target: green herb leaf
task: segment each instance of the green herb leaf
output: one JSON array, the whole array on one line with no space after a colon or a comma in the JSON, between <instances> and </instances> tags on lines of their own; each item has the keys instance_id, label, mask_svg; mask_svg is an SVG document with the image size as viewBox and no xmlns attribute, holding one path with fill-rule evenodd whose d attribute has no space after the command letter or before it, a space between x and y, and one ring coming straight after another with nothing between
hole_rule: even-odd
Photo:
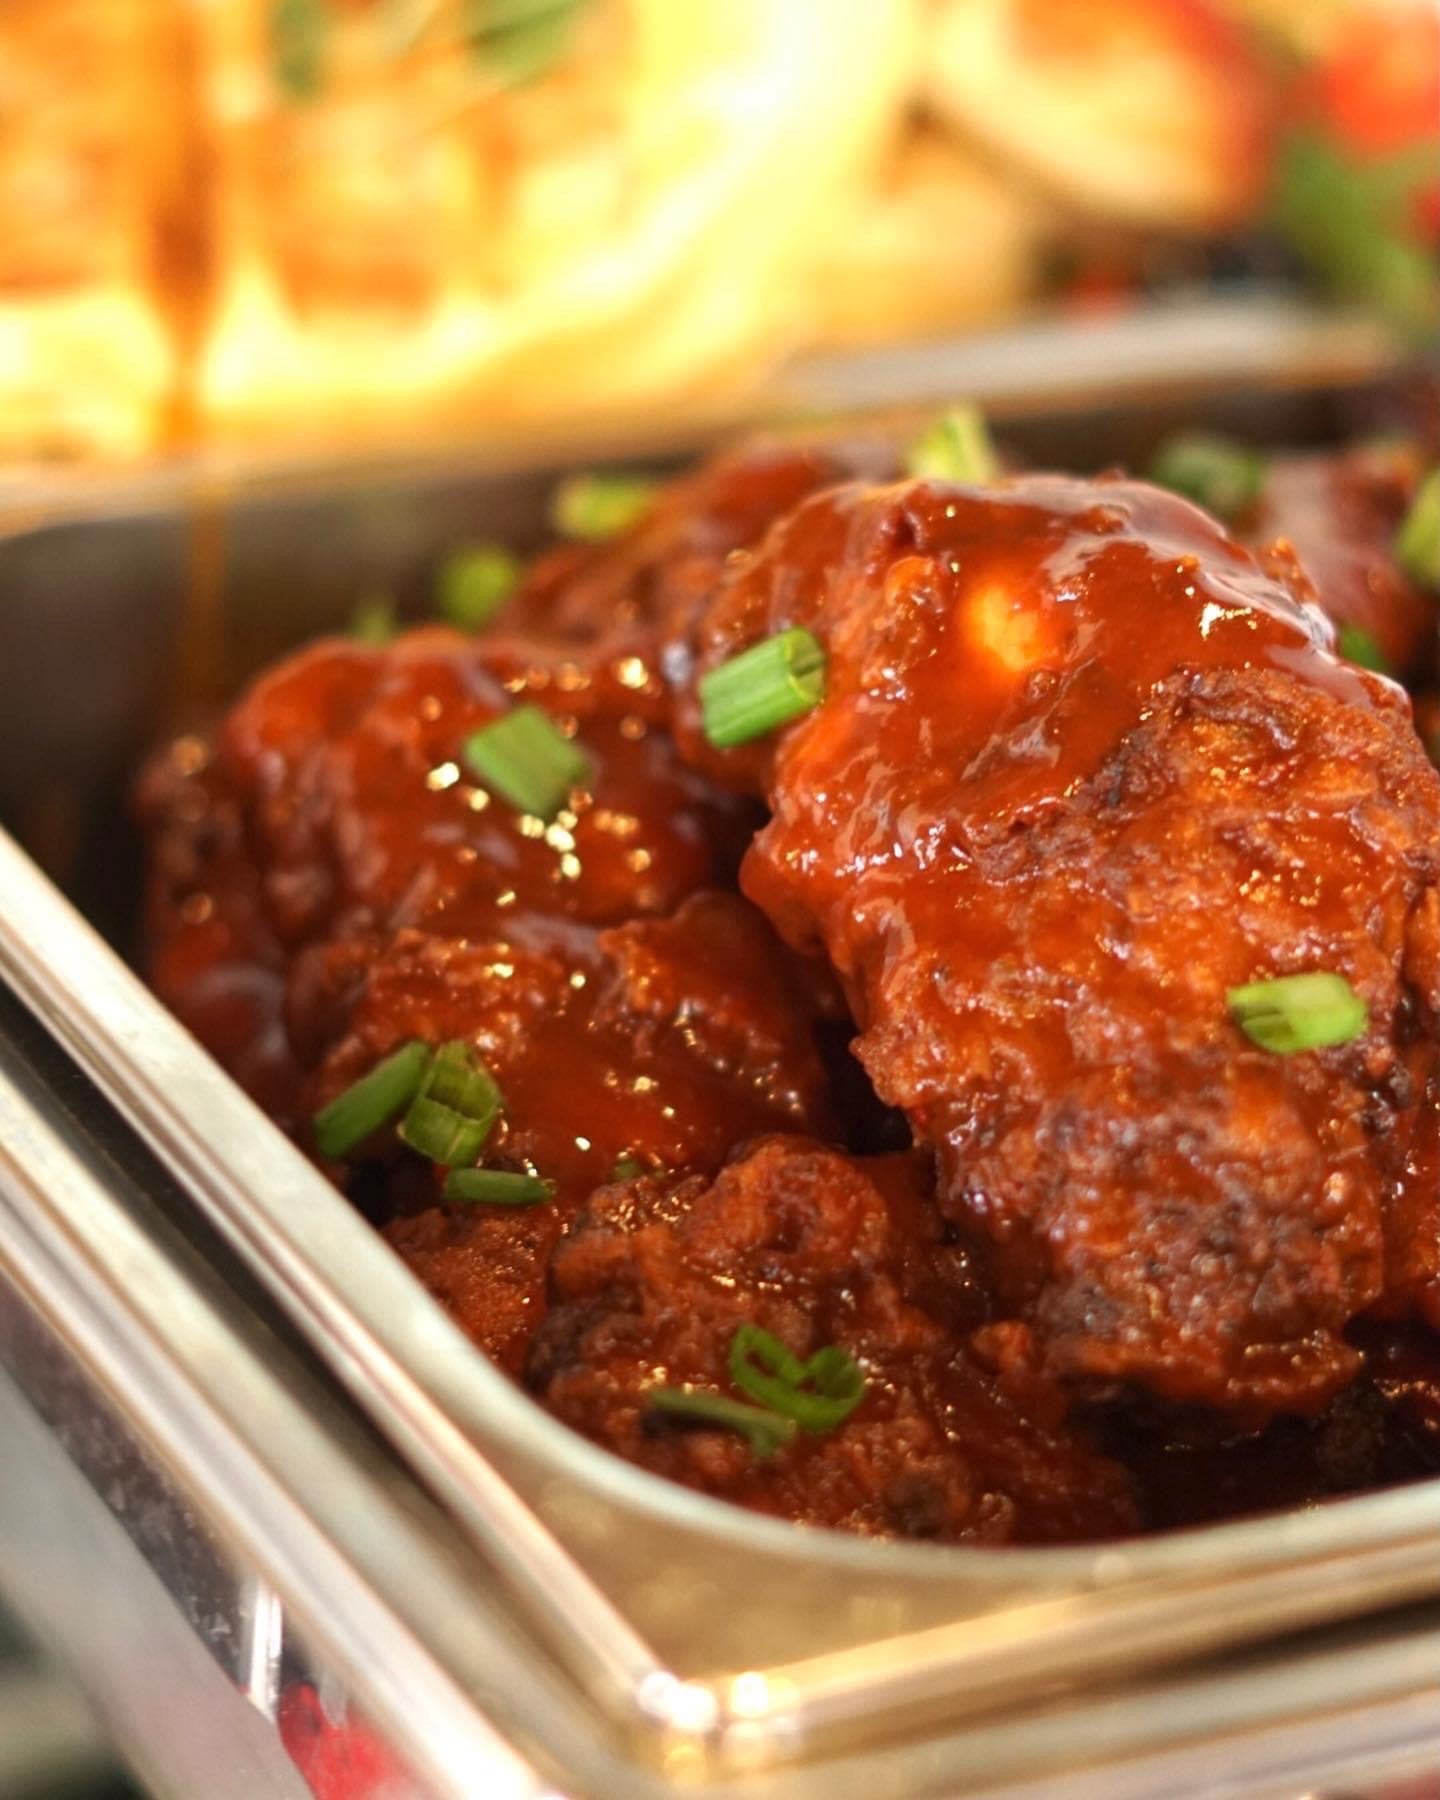
<instances>
[{"instance_id":1,"label":"green herb leaf","mask_svg":"<svg viewBox=\"0 0 1440 1800\"><path fill-rule=\"evenodd\" d=\"M430 1048L421 1041L412 1041L389 1055L313 1116L315 1145L321 1156L332 1159L342 1158L406 1108L420 1088L431 1059Z\"/></svg>"},{"instance_id":2,"label":"green herb leaf","mask_svg":"<svg viewBox=\"0 0 1440 1800\"><path fill-rule=\"evenodd\" d=\"M803 1430L816 1435L835 1429L861 1403L867 1383L859 1363L839 1346L826 1346L802 1362L769 1332L751 1323L737 1329L729 1350L729 1370L737 1387L783 1416L794 1419Z\"/></svg>"},{"instance_id":3,"label":"green herb leaf","mask_svg":"<svg viewBox=\"0 0 1440 1800\"><path fill-rule=\"evenodd\" d=\"M687 1387L656 1386L647 1390L645 1397L650 1406L659 1412L737 1431L746 1438L756 1458L767 1458L795 1439L797 1423L792 1419L715 1394Z\"/></svg>"},{"instance_id":4,"label":"green herb leaf","mask_svg":"<svg viewBox=\"0 0 1440 1800\"><path fill-rule=\"evenodd\" d=\"M1395 554L1402 567L1417 585L1440 592L1440 467L1435 467L1423 478L1395 540Z\"/></svg>"},{"instance_id":5,"label":"green herb leaf","mask_svg":"<svg viewBox=\"0 0 1440 1800\"><path fill-rule=\"evenodd\" d=\"M304 103L314 98L321 86L324 47L328 26L324 0L269 0L268 33L272 71L277 82L289 99Z\"/></svg>"},{"instance_id":6,"label":"green herb leaf","mask_svg":"<svg viewBox=\"0 0 1440 1800\"><path fill-rule=\"evenodd\" d=\"M562 733L551 718L539 708L527 704L469 736L462 751L464 760L482 782L521 812L549 820L563 806L572 789L583 785L592 774L590 759Z\"/></svg>"},{"instance_id":7,"label":"green herb leaf","mask_svg":"<svg viewBox=\"0 0 1440 1800\"><path fill-rule=\"evenodd\" d=\"M1365 1031L1368 1024L1368 1007L1342 975L1321 971L1263 980L1229 989L1226 1001L1233 1017L1252 1042L1273 1053L1284 1055L1346 1043Z\"/></svg>"},{"instance_id":8,"label":"green herb leaf","mask_svg":"<svg viewBox=\"0 0 1440 1800\"><path fill-rule=\"evenodd\" d=\"M1264 485L1267 460L1257 452L1218 435L1203 433L1185 433L1169 440L1156 455L1150 467L1150 478L1157 484L1194 501L1223 521L1234 522L1258 499Z\"/></svg>"},{"instance_id":9,"label":"green herb leaf","mask_svg":"<svg viewBox=\"0 0 1440 1800\"><path fill-rule=\"evenodd\" d=\"M515 554L497 544L479 544L456 552L442 565L437 584L437 606L442 617L462 630L478 631L494 617L513 593L521 578L522 566Z\"/></svg>"},{"instance_id":10,"label":"green herb leaf","mask_svg":"<svg viewBox=\"0 0 1440 1800\"><path fill-rule=\"evenodd\" d=\"M807 630L795 627L760 642L706 674L699 683L703 727L707 740L718 749L730 748L751 741L807 713L824 700L826 655L819 641Z\"/></svg>"},{"instance_id":11,"label":"green herb leaf","mask_svg":"<svg viewBox=\"0 0 1440 1800\"><path fill-rule=\"evenodd\" d=\"M908 449L904 458L906 471L911 477L976 484L993 481L1000 473L1000 465L983 415L978 408L968 405L951 409L935 421Z\"/></svg>"},{"instance_id":12,"label":"green herb leaf","mask_svg":"<svg viewBox=\"0 0 1440 1800\"><path fill-rule=\"evenodd\" d=\"M618 536L648 512L659 489L655 481L633 476L588 474L572 477L558 485L551 502L551 522L555 530L565 537L584 542L603 542Z\"/></svg>"}]
</instances>

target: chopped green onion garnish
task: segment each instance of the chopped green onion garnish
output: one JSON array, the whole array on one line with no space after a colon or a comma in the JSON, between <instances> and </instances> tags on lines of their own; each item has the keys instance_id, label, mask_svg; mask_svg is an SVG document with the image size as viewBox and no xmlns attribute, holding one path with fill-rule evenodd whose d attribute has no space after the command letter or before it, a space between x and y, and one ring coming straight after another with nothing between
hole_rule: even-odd
<instances>
[{"instance_id":1,"label":"chopped green onion garnish","mask_svg":"<svg viewBox=\"0 0 1440 1800\"><path fill-rule=\"evenodd\" d=\"M1288 1054L1345 1043L1362 1033L1368 1025L1368 1007L1343 976L1329 972L1314 972L1248 983L1228 990L1228 1008L1243 1031L1260 1047L1277 1054Z\"/></svg>"},{"instance_id":2,"label":"chopped green onion garnish","mask_svg":"<svg viewBox=\"0 0 1440 1800\"><path fill-rule=\"evenodd\" d=\"M502 1100L499 1088L485 1065L469 1046L457 1039L436 1050L399 1128L402 1141L431 1161L449 1168L475 1162L501 1110Z\"/></svg>"},{"instance_id":3,"label":"chopped green onion garnish","mask_svg":"<svg viewBox=\"0 0 1440 1800\"><path fill-rule=\"evenodd\" d=\"M269 50L273 72L279 85L292 100L305 101L314 97L320 87L324 44L327 22L323 0L270 0L268 19Z\"/></svg>"},{"instance_id":4,"label":"chopped green onion garnish","mask_svg":"<svg viewBox=\"0 0 1440 1800\"><path fill-rule=\"evenodd\" d=\"M473 53L496 70L509 85L518 86L541 77L564 56L571 46L583 0L468 0L469 28Z\"/></svg>"},{"instance_id":5,"label":"chopped green onion garnish","mask_svg":"<svg viewBox=\"0 0 1440 1800\"><path fill-rule=\"evenodd\" d=\"M391 641L397 633L396 610L393 601L382 593L367 596L355 605L350 618L349 631L351 636L364 643L381 646Z\"/></svg>"},{"instance_id":6,"label":"chopped green onion garnish","mask_svg":"<svg viewBox=\"0 0 1440 1800\"><path fill-rule=\"evenodd\" d=\"M768 1457L794 1440L798 1427L793 1419L715 1394L692 1389L660 1386L649 1389L644 1396L651 1406L664 1413L734 1430L746 1437L755 1455L761 1458Z\"/></svg>"},{"instance_id":7,"label":"chopped green onion garnish","mask_svg":"<svg viewBox=\"0 0 1440 1800\"><path fill-rule=\"evenodd\" d=\"M521 1173L473 1168L451 1169L445 1180L443 1190L445 1198L459 1202L519 1207L539 1205L554 1196L555 1182Z\"/></svg>"},{"instance_id":8,"label":"chopped green onion garnish","mask_svg":"<svg viewBox=\"0 0 1440 1800\"><path fill-rule=\"evenodd\" d=\"M1395 540L1395 555L1405 571L1419 585L1440 591L1440 467L1436 467L1423 479Z\"/></svg>"},{"instance_id":9,"label":"chopped green onion garnish","mask_svg":"<svg viewBox=\"0 0 1440 1800\"><path fill-rule=\"evenodd\" d=\"M386 1057L314 1116L313 1125L316 1146L322 1157L341 1158L407 1107L419 1090L432 1056L426 1043L413 1040Z\"/></svg>"},{"instance_id":10,"label":"chopped green onion garnish","mask_svg":"<svg viewBox=\"0 0 1440 1800\"><path fill-rule=\"evenodd\" d=\"M580 475L560 483L551 501L551 522L560 535L587 542L604 542L624 532L648 511L658 490L658 484L644 477Z\"/></svg>"},{"instance_id":11,"label":"chopped green onion garnish","mask_svg":"<svg viewBox=\"0 0 1440 1800\"><path fill-rule=\"evenodd\" d=\"M709 672L699 683L705 736L714 747L724 749L746 743L812 710L825 696L825 651L809 631L797 627L770 637Z\"/></svg>"},{"instance_id":12,"label":"chopped green onion garnish","mask_svg":"<svg viewBox=\"0 0 1440 1800\"><path fill-rule=\"evenodd\" d=\"M751 1323L737 1329L729 1350L729 1370L737 1387L811 1433L820 1434L835 1429L860 1403L866 1388L864 1373L857 1361L839 1346L826 1346L803 1362L770 1333Z\"/></svg>"},{"instance_id":13,"label":"chopped green onion garnish","mask_svg":"<svg viewBox=\"0 0 1440 1800\"><path fill-rule=\"evenodd\" d=\"M1263 487L1267 468L1266 459L1257 452L1220 436L1202 433L1186 433L1171 439L1156 455L1150 467L1150 478L1157 484L1189 498L1226 522L1233 521L1258 499Z\"/></svg>"},{"instance_id":14,"label":"chopped green onion garnish","mask_svg":"<svg viewBox=\"0 0 1440 1800\"><path fill-rule=\"evenodd\" d=\"M1337 646L1340 654L1349 661L1359 666L1381 674L1389 674L1389 666L1380 645L1373 635L1362 627L1349 623L1340 625L1337 634Z\"/></svg>"},{"instance_id":15,"label":"chopped green onion garnish","mask_svg":"<svg viewBox=\"0 0 1440 1800\"><path fill-rule=\"evenodd\" d=\"M633 1181L648 1172L647 1165L638 1157L626 1154L620 1157L613 1166L608 1178L611 1183L619 1183Z\"/></svg>"},{"instance_id":16,"label":"chopped green onion garnish","mask_svg":"<svg viewBox=\"0 0 1440 1800\"><path fill-rule=\"evenodd\" d=\"M591 763L583 751L566 738L550 717L538 707L527 704L471 735L463 747L464 760L485 785L522 812L548 820L563 806L572 789L585 783L591 775Z\"/></svg>"},{"instance_id":17,"label":"chopped green onion garnish","mask_svg":"<svg viewBox=\"0 0 1440 1800\"><path fill-rule=\"evenodd\" d=\"M513 554L501 545L479 545L456 552L441 567L437 585L437 606L442 617L462 630L477 631L491 620L514 591L521 577L521 564Z\"/></svg>"},{"instance_id":18,"label":"chopped green onion garnish","mask_svg":"<svg viewBox=\"0 0 1440 1800\"><path fill-rule=\"evenodd\" d=\"M1000 466L983 414L974 405L951 409L930 425L908 449L905 456L905 471L912 477L979 484L994 480L1000 472Z\"/></svg>"}]
</instances>

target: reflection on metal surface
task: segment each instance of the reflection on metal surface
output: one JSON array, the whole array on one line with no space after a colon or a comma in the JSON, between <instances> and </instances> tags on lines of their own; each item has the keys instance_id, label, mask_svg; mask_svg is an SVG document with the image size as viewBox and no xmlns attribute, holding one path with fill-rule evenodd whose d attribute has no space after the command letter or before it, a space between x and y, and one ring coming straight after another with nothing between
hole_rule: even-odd
<instances>
[{"instance_id":1,"label":"reflection on metal surface","mask_svg":"<svg viewBox=\"0 0 1440 1800\"><path fill-rule=\"evenodd\" d=\"M416 1737L422 1781L415 1798L468 1794L470 1771L483 1770L495 1796L536 1794L537 1780L394 1609L397 1594L476 1656L513 1657L514 1645L488 1632L478 1570L461 1601L453 1565L423 1526L417 1500L401 1507L373 1463L335 1442L322 1423L322 1400L275 1342L261 1360L167 1247L161 1224L127 1180L116 1143L94 1144L85 1118L18 1056L12 998L0 993L0 1352L17 1380L71 1441L63 1450L16 1389L16 1409L31 1417L7 1432L0 1506L16 1508L10 1529L0 1530L1 1580L26 1616L44 1618L94 1692L111 1685L128 1723L109 1721L136 1760L188 1758L186 1781L158 1787L179 1796L299 1794L271 1726L239 1693L240 1576L206 1602L198 1589L167 1597L163 1569L177 1558L193 1567L197 1546L223 1540L232 1563L283 1593L311 1641L386 1728L397 1721ZM346 1554L379 1547L392 1601L387 1605ZM234 1790L195 1773L234 1737ZM211 1729L200 1716L210 1693L224 1695ZM529 1671L526 1691L544 1701L544 1671ZM143 1503L131 1506L131 1477L118 1471L138 1469ZM183 1698L192 1681L202 1692L190 1713ZM73 1519L61 1504L66 1490L75 1494ZM86 1119L105 1112L93 1094Z\"/></svg>"},{"instance_id":2,"label":"reflection on metal surface","mask_svg":"<svg viewBox=\"0 0 1440 1800\"><path fill-rule=\"evenodd\" d=\"M281 1665L284 1643L284 1608L279 1595L270 1584L257 1576L245 1582L242 1609L241 1683L245 1694L265 1718L274 1721L280 1693Z\"/></svg>"},{"instance_id":3,"label":"reflection on metal surface","mask_svg":"<svg viewBox=\"0 0 1440 1800\"><path fill-rule=\"evenodd\" d=\"M93 1698L109 1730L147 1783L162 1795L205 1794L208 1800L303 1800L305 1791L272 1734L245 1707L127 1535L47 1432L9 1377L0 1372L0 1436L5 1443L6 1479L0 1485L0 1583L39 1636L54 1646Z\"/></svg>"}]
</instances>

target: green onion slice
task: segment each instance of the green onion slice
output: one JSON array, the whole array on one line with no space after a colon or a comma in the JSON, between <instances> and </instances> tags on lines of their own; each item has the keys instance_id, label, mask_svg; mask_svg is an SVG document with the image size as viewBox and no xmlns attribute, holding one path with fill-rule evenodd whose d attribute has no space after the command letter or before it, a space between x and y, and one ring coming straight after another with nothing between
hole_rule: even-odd
<instances>
[{"instance_id":1,"label":"green onion slice","mask_svg":"<svg viewBox=\"0 0 1440 1800\"><path fill-rule=\"evenodd\" d=\"M768 1457L794 1440L798 1427L793 1419L719 1395L685 1387L656 1386L648 1390L645 1397L650 1406L663 1413L737 1431L749 1441L753 1453L760 1458Z\"/></svg>"},{"instance_id":2,"label":"green onion slice","mask_svg":"<svg viewBox=\"0 0 1440 1800\"><path fill-rule=\"evenodd\" d=\"M1229 989L1226 1000L1233 1017L1250 1039L1265 1050L1284 1055L1346 1043L1363 1032L1368 1025L1368 1007L1342 975L1320 971L1258 981Z\"/></svg>"},{"instance_id":3,"label":"green onion slice","mask_svg":"<svg viewBox=\"0 0 1440 1800\"><path fill-rule=\"evenodd\" d=\"M466 15L472 53L495 71L508 86L519 86L541 78L571 50L577 24L583 8L583 0L467 0Z\"/></svg>"},{"instance_id":4,"label":"green onion slice","mask_svg":"<svg viewBox=\"0 0 1440 1800\"><path fill-rule=\"evenodd\" d=\"M468 737L463 749L464 760L485 785L523 813L550 819L564 804L572 789L585 783L593 772L589 758L561 732L552 719L538 707L526 704Z\"/></svg>"},{"instance_id":5,"label":"green onion slice","mask_svg":"<svg viewBox=\"0 0 1440 1800\"><path fill-rule=\"evenodd\" d=\"M474 1168L451 1169L445 1180L443 1190L446 1199L459 1202L517 1207L529 1207L541 1204L554 1196L555 1182L522 1173Z\"/></svg>"},{"instance_id":6,"label":"green onion slice","mask_svg":"<svg viewBox=\"0 0 1440 1800\"><path fill-rule=\"evenodd\" d=\"M268 11L268 36L272 71L279 86L292 101L303 102L314 98L320 88L328 23L323 0L270 0Z\"/></svg>"},{"instance_id":7,"label":"green onion slice","mask_svg":"<svg viewBox=\"0 0 1440 1800\"><path fill-rule=\"evenodd\" d=\"M1440 467L1436 467L1423 479L1395 540L1395 555L1407 574L1420 586L1440 591Z\"/></svg>"},{"instance_id":8,"label":"green onion slice","mask_svg":"<svg viewBox=\"0 0 1440 1800\"><path fill-rule=\"evenodd\" d=\"M1337 634L1337 645L1340 655L1356 665L1381 674L1389 674L1389 665L1377 640L1368 630L1356 625L1347 623L1339 626Z\"/></svg>"},{"instance_id":9,"label":"green onion slice","mask_svg":"<svg viewBox=\"0 0 1440 1800\"><path fill-rule=\"evenodd\" d=\"M1257 452L1218 435L1190 432L1173 438L1158 451L1149 468L1153 482L1191 499L1225 522L1233 521L1259 498L1266 476L1267 460Z\"/></svg>"},{"instance_id":10,"label":"green onion slice","mask_svg":"<svg viewBox=\"0 0 1440 1800\"><path fill-rule=\"evenodd\" d=\"M462 630L478 631L492 619L514 592L522 572L521 562L512 552L497 544L481 544L457 551L442 565L437 582L437 607L442 617Z\"/></svg>"},{"instance_id":11,"label":"green onion slice","mask_svg":"<svg viewBox=\"0 0 1440 1800\"><path fill-rule=\"evenodd\" d=\"M355 605L350 617L349 634L362 643L379 646L389 643L395 636L398 628L394 602L385 594L373 594L365 597Z\"/></svg>"},{"instance_id":12,"label":"green onion slice","mask_svg":"<svg viewBox=\"0 0 1440 1800\"><path fill-rule=\"evenodd\" d=\"M316 1148L322 1156L332 1159L342 1158L410 1104L424 1080L431 1053L426 1043L412 1040L381 1061L314 1116L313 1125Z\"/></svg>"},{"instance_id":13,"label":"green onion slice","mask_svg":"<svg viewBox=\"0 0 1440 1800\"><path fill-rule=\"evenodd\" d=\"M1002 471L983 415L977 407L967 405L949 410L932 424L909 446L904 459L906 471L911 477L980 484L993 481Z\"/></svg>"},{"instance_id":14,"label":"green onion slice","mask_svg":"<svg viewBox=\"0 0 1440 1800\"><path fill-rule=\"evenodd\" d=\"M819 642L807 629L792 628L760 642L704 675L699 684L704 733L711 746L722 749L741 745L807 713L824 699L826 653Z\"/></svg>"},{"instance_id":15,"label":"green onion slice","mask_svg":"<svg viewBox=\"0 0 1440 1800\"><path fill-rule=\"evenodd\" d=\"M398 1129L403 1141L432 1162L451 1168L475 1162L501 1110L502 1097L492 1075L470 1046L455 1039L436 1051Z\"/></svg>"},{"instance_id":16,"label":"green onion slice","mask_svg":"<svg viewBox=\"0 0 1440 1800\"><path fill-rule=\"evenodd\" d=\"M632 1154L626 1154L617 1159L610 1172L608 1179L612 1184L632 1181L649 1172L648 1165L638 1157Z\"/></svg>"},{"instance_id":17,"label":"green onion slice","mask_svg":"<svg viewBox=\"0 0 1440 1800\"><path fill-rule=\"evenodd\" d=\"M644 477L588 475L575 476L559 484L551 500L551 524L562 536L586 542L603 542L618 536L639 520L649 510L658 490L658 483Z\"/></svg>"},{"instance_id":18,"label":"green onion slice","mask_svg":"<svg viewBox=\"0 0 1440 1800\"><path fill-rule=\"evenodd\" d=\"M867 1387L863 1371L857 1361L839 1346L823 1347L803 1362L771 1334L755 1324L744 1324L736 1331L729 1350L729 1370L737 1387L810 1433L821 1434L837 1428L858 1406Z\"/></svg>"}]
</instances>

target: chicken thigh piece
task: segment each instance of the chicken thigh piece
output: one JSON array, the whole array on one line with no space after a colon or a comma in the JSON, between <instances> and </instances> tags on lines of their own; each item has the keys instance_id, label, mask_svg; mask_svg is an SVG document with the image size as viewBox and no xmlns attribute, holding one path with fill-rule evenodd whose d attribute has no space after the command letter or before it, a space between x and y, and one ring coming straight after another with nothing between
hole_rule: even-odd
<instances>
[{"instance_id":1,"label":"chicken thigh piece","mask_svg":"<svg viewBox=\"0 0 1440 1800\"><path fill-rule=\"evenodd\" d=\"M856 1049L878 1092L939 1155L941 1208L980 1243L1002 1303L1027 1323L1042 1369L1093 1395L1139 1390L1223 1411L1241 1428L1322 1406L1358 1366L1343 1329L1370 1309L1440 1319L1440 1211L1436 1175L1440 945L1440 788L1397 687L1334 656L1330 627L1190 503L1136 482L1032 475L982 489L926 482L837 488L802 503L729 575L691 644L702 674L770 633L808 627L827 652L824 701L789 727L733 752L707 745L695 696L681 699L681 736L697 760L764 791L774 812L744 862L741 884L794 944L822 946L845 984L861 1032ZM1250 1041L1229 1010L1236 986L1317 971L1347 982L1365 1011L1347 1039L1287 1056Z\"/></svg>"},{"instance_id":2,"label":"chicken thigh piece","mask_svg":"<svg viewBox=\"0 0 1440 1800\"><path fill-rule=\"evenodd\" d=\"M523 620L526 629L563 642L581 644L648 632L677 616L687 616L707 600L731 555L755 543L772 523L809 494L852 477L885 478L895 474L894 456L880 444L825 446L758 440L712 457L695 470L658 488L650 505L630 527L611 539L566 543L537 559L505 614Z\"/></svg>"},{"instance_id":3,"label":"chicken thigh piece","mask_svg":"<svg viewBox=\"0 0 1440 1800\"><path fill-rule=\"evenodd\" d=\"M1139 1519L1128 1476L1058 1421L1064 1404L1031 1376L1008 1383L966 1355L962 1338L984 1302L957 1251L947 1246L927 1189L924 1161L912 1154L859 1160L801 1138L768 1138L749 1147L712 1180L650 1177L600 1190L557 1252L552 1271L554 1304L529 1353L528 1379L552 1413L643 1467L762 1512L865 1534L980 1542L1071 1541L1130 1532ZM724 1397L733 1393L728 1354L741 1326L760 1327L802 1360L829 1346L841 1347L864 1371L864 1391L852 1413L831 1429L799 1433L769 1454L707 1416L658 1412L653 1394L660 1383Z\"/></svg>"}]
</instances>

